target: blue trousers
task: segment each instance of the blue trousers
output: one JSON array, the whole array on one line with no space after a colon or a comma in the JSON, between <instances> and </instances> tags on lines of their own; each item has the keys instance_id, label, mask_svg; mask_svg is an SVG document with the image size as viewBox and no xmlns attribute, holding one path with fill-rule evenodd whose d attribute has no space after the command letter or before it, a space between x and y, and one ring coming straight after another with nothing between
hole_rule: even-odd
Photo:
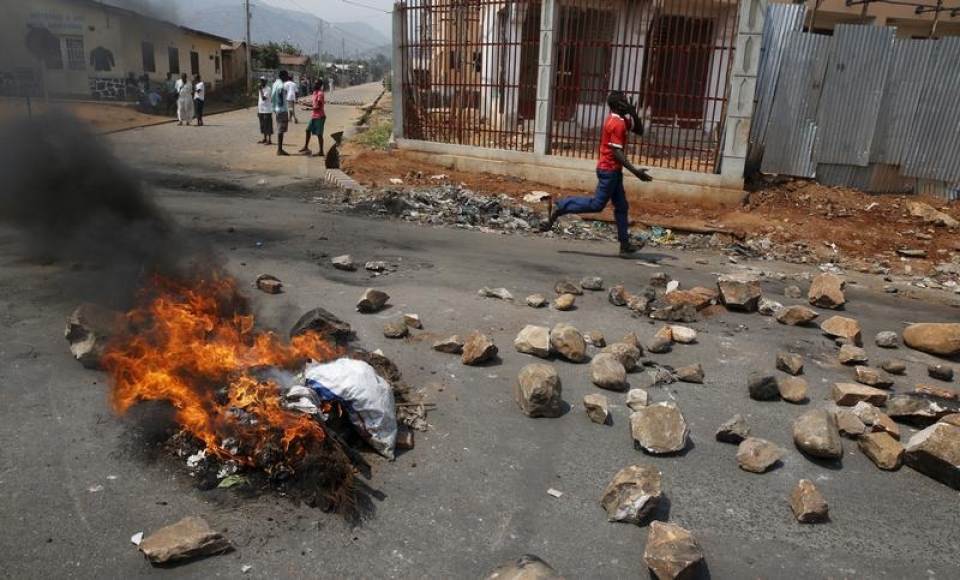
<instances>
[{"instance_id":1,"label":"blue trousers","mask_svg":"<svg viewBox=\"0 0 960 580\"><path fill-rule=\"evenodd\" d=\"M596 213L602 211L608 202L612 201L617 229L618 239L622 244L629 241L628 205L623 184L623 173L619 171L605 171L597 170L598 184L593 197L570 197L559 200L556 204L558 215L586 213Z\"/></svg>"}]
</instances>

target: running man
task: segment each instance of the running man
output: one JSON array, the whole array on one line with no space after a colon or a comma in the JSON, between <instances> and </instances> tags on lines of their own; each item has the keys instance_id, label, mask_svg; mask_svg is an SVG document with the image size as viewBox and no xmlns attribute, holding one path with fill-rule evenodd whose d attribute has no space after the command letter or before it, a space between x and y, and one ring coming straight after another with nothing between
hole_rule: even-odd
<instances>
[{"instance_id":1,"label":"running man","mask_svg":"<svg viewBox=\"0 0 960 580\"><path fill-rule=\"evenodd\" d=\"M305 132L305 143L303 147L299 152L309 156L311 153L309 146L311 135L316 135L319 147L317 156L324 157L324 141L323 134L325 122L325 96L323 90L323 82L321 78L314 82L312 98L312 109L311 118Z\"/></svg>"},{"instance_id":2,"label":"running man","mask_svg":"<svg viewBox=\"0 0 960 580\"><path fill-rule=\"evenodd\" d=\"M596 213L601 211L612 200L620 247L619 256L629 259L639 249L630 244L628 213L629 208L623 184L623 169L625 168L643 182L653 181L646 168L636 168L627 158L624 151L627 141L628 129L640 137L643 133L643 124L636 111L635 107L621 91L612 91L608 97L608 105L611 111L602 127L597 168L598 185L593 197L571 197L562 199L557 202L547 221L541 227L541 232L549 231L560 216L573 213Z\"/></svg>"}]
</instances>

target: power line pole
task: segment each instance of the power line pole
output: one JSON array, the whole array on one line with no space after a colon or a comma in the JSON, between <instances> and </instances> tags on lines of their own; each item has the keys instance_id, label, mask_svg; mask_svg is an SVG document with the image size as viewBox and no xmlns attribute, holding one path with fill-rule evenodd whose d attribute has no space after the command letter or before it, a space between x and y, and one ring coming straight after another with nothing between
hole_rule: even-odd
<instances>
[{"instance_id":1,"label":"power line pole","mask_svg":"<svg viewBox=\"0 0 960 580\"><path fill-rule=\"evenodd\" d=\"M245 0L244 3L245 9L246 51L246 76L247 92L252 91L252 80L251 35L250 21L251 17L250 4L250 0Z\"/></svg>"}]
</instances>

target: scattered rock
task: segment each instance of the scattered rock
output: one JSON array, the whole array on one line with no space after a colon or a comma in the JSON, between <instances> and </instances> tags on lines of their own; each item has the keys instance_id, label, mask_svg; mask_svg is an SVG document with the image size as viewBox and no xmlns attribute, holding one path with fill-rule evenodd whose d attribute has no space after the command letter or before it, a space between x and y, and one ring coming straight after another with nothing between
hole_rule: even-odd
<instances>
[{"instance_id":1,"label":"scattered rock","mask_svg":"<svg viewBox=\"0 0 960 580\"><path fill-rule=\"evenodd\" d=\"M669 322L676 322L691 323L696 321L698 317L696 309L692 306L684 304L685 305L669 305L651 310L649 315L651 319ZM647 305L644 305L644 310L637 310L633 305L633 300L628 306L633 310L641 313L646 311Z\"/></svg>"},{"instance_id":2,"label":"scattered rock","mask_svg":"<svg viewBox=\"0 0 960 580\"><path fill-rule=\"evenodd\" d=\"M906 446L904 459L908 466L956 490L960 490L960 427L945 423L937 423L913 435Z\"/></svg>"},{"instance_id":3,"label":"scattered rock","mask_svg":"<svg viewBox=\"0 0 960 580\"><path fill-rule=\"evenodd\" d=\"M189 516L172 525L161 528L143 539L139 546L139 550L143 553L151 564L159 565L222 553L232 550L231 544L224 538L222 534L211 529L208 523L200 517L194 516Z\"/></svg>"},{"instance_id":4,"label":"scattered rock","mask_svg":"<svg viewBox=\"0 0 960 580\"><path fill-rule=\"evenodd\" d=\"M383 333L386 338L395 339L399 339L408 336L409 332L409 328L404 319L401 319L388 322L383 326Z\"/></svg>"},{"instance_id":5,"label":"scattered rock","mask_svg":"<svg viewBox=\"0 0 960 580\"><path fill-rule=\"evenodd\" d=\"M673 342L681 344L691 344L697 341L697 332L689 327L674 325L670 327Z\"/></svg>"},{"instance_id":6,"label":"scattered rock","mask_svg":"<svg viewBox=\"0 0 960 580\"><path fill-rule=\"evenodd\" d=\"M66 339L69 343L70 350L75 357L86 369L102 369L101 359L111 338L123 329L125 322L124 316L119 312L107 309L91 303L84 303L75 309L67 321L64 333Z\"/></svg>"},{"instance_id":7,"label":"scattered rock","mask_svg":"<svg viewBox=\"0 0 960 580\"><path fill-rule=\"evenodd\" d=\"M513 301L514 299L513 295L505 288L501 287L492 289L488 287L483 287L478 292L479 295L483 297L492 298L508 301Z\"/></svg>"},{"instance_id":8,"label":"scattered rock","mask_svg":"<svg viewBox=\"0 0 960 580\"><path fill-rule=\"evenodd\" d=\"M640 295L642 296L630 296L627 301L626 305L629 310L642 315L647 313L649 309L651 300L648 297Z\"/></svg>"},{"instance_id":9,"label":"scattered rock","mask_svg":"<svg viewBox=\"0 0 960 580\"><path fill-rule=\"evenodd\" d=\"M703 384L705 376L702 367L699 363L677 368L674 373L677 380L688 383Z\"/></svg>"},{"instance_id":10,"label":"scattered rock","mask_svg":"<svg viewBox=\"0 0 960 580\"><path fill-rule=\"evenodd\" d=\"M274 276L267 274L263 274L258 276L255 283L257 288L263 292L269 294L278 294L282 292L283 285L280 279Z\"/></svg>"},{"instance_id":11,"label":"scattered rock","mask_svg":"<svg viewBox=\"0 0 960 580\"><path fill-rule=\"evenodd\" d=\"M766 316L776 316L785 306L781 303L762 297L758 304L758 310L761 315Z\"/></svg>"},{"instance_id":12,"label":"scattered rock","mask_svg":"<svg viewBox=\"0 0 960 580\"><path fill-rule=\"evenodd\" d=\"M609 405L607 397L601 394L589 394L584 396L583 403L586 413L591 420L595 423L603 425L609 423L610 419Z\"/></svg>"},{"instance_id":13,"label":"scattered rock","mask_svg":"<svg viewBox=\"0 0 960 580\"><path fill-rule=\"evenodd\" d=\"M680 282L676 280L671 280L666 284L665 289L665 294L669 294L678 290L680 286Z\"/></svg>"},{"instance_id":14,"label":"scattered rock","mask_svg":"<svg viewBox=\"0 0 960 580\"><path fill-rule=\"evenodd\" d=\"M802 292L801 288L795 285L789 285L784 288L784 296L788 298L797 299L802 298Z\"/></svg>"},{"instance_id":15,"label":"scattered rock","mask_svg":"<svg viewBox=\"0 0 960 580\"><path fill-rule=\"evenodd\" d=\"M660 271L653 274L650 278L650 285L655 288L666 289L671 279L670 275L665 272Z\"/></svg>"},{"instance_id":16,"label":"scattered rock","mask_svg":"<svg viewBox=\"0 0 960 580\"><path fill-rule=\"evenodd\" d=\"M807 401L808 386L806 381L799 377L792 377L783 377L777 379L777 386L780 397L786 401L793 403L803 403Z\"/></svg>"},{"instance_id":17,"label":"scattered rock","mask_svg":"<svg viewBox=\"0 0 960 580\"><path fill-rule=\"evenodd\" d=\"M332 339L336 342L345 342L353 338L353 331L350 325L323 308L315 308L302 316L292 327L289 334L291 338L308 332L312 332L326 339Z\"/></svg>"},{"instance_id":18,"label":"scattered rock","mask_svg":"<svg viewBox=\"0 0 960 580\"><path fill-rule=\"evenodd\" d=\"M689 531L675 524L652 521L644 552L644 560L646 564L659 580L669 580L695 578L701 568L704 558L702 550L695 538Z\"/></svg>"},{"instance_id":19,"label":"scattered rock","mask_svg":"<svg viewBox=\"0 0 960 580\"><path fill-rule=\"evenodd\" d=\"M824 409L814 409L805 413L796 419L793 424L793 439L798 449L813 457L827 459L841 459L843 453L842 442L836 421L833 414Z\"/></svg>"},{"instance_id":20,"label":"scattered rock","mask_svg":"<svg viewBox=\"0 0 960 580\"><path fill-rule=\"evenodd\" d=\"M960 392L954 389L932 385L918 384L914 390L915 393L953 401L960 400Z\"/></svg>"},{"instance_id":21,"label":"scattered rock","mask_svg":"<svg viewBox=\"0 0 960 580\"><path fill-rule=\"evenodd\" d=\"M960 413L953 413L948 415L947 415L940 419L940 422L955 426L960 427Z\"/></svg>"},{"instance_id":22,"label":"scattered rock","mask_svg":"<svg viewBox=\"0 0 960 580\"><path fill-rule=\"evenodd\" d=\"M636 347L639 349L642 345L639 336L634 332L628 332L619 342Z\"/></svg>"},{"instance_id":23,"label":"scattered rock","mask_svg":"<svg viewBox=\"0 0 960 580\"><path fill-rule=\"evenodd\" d=\"M737 414L721 425L715 435L716 440L721 442L738 444L750 436L750 429L742 415Z\"/></svg>"},{"instance_id":24,"label":"scattered rock","mask_svg":"<svg viewBox=\"0 0 960 580\"><path fill-rule=\"evenodd\" d=\"M840 349L838 353L838 359L840 363L847 365L853 365L868 363L868 358L865 350L851 344L844 344Z\"/></svg>"},{"instance_id":25,"label":"scattered rock","mask_svg":"<svg viewBox=\"0 0 960 580\"><path fill-rule=\"evenodd\" d=\"M746 437L739 445L736 457L740 468L746 471L754 473L764 473L773 467L784 455L784 450L776 445L764 439L753 437Z\"/></svg>"},{"instance_id":26,"label":"scattered rock","mask_svg":"<svg viewBox=\"0 0 960 580\"><path fill-rule=\"evenodd\" d=\"M838 429L841 435L855 439L867 432L867 427L851 409L843 408L835 408L834 415Z\"/></svg>"},{"instance_id":27,"label":"scattered rock","mask_svg":"<svg viewBox=\"0 0 960 580\"><path fill-rule=\"evenodd\" d=\"M537 556L529 554L526 554L515 560L502 565L494 569L486 578L486 580L563 580L563 577L558 574L551 566Z\"/></svg>"},{"instance_id":28,"label":"scattered rock","mask_svg":"<svg viewBox=\"0 0 960 580\"><path fill-rule=\"evenodd\" d=\"M654 514L662 497L662 478L660 470L651 465L633 465L620 470L606 486L599 502L608 515L608 521L642 525Z\"/></svg>"},{"instance_id":29,"label":"scattered rock","mask_svg":"<svg viewBox=\"0 0 960 580\"><path fill-rule=\"evenodd\" d=\"M347 271L355 271L357 267L353 260L352 256L348 255L343 255L335 257L331 260L331 263L335 269Z\"/></svg>"},{"instance_id":30,"label":"scattered rock","mask_svg":"<svg viewBox=\"0 0 960 580\"><path fill-rule=\"evenodd\" d=\"M907 201L907 207L910 215L921 219L924 223L951 228L955 228L960 227L960 222L944 212L939 211L927 204L917 201Z\"/></svg>"},{"instance_id":31,"label":"scattered rock","mask_svg":"<svg viewBox=\"0 0 960 580\"><path fill-rule=\"evenodd\" d=\"M514 391L515 400L523 413L529 417L545 417L552 418L561 416L563 412L562 391L561 381L556 371L552 366L541 363L535 363L524 367L520 373Z\"/></svg>"},{"instance_id":32,"label":"scattered rock","mask_svg":"<svg viewBox=\"0 0 960 580\"><path fill-rule=\"evenodd\" d=\"M952 357L960 354L960 323L920 323L909 325L903 332L903 341L909 347L927 353L945 357Z\"/></svg>"},{"instance_id":33,"label":"scattered rock","mask_svg":"<svg viewBox=\"0 0 960 580\"><path fill-rule=\"evenodd\" d=\"M686 447L689 433L686 422L678 406L672 402L663 402L637 409L630 415L631 430L635 448L657 455L675 453L681 451Z\"/></svg>"},{"instance_id":34,"label":"scattered rock","mask_svg":"<svg viewBox=\"0 0 960 580\"><path fill-rule=\"evenodd\" d=\"M941 418L956 411L956 409L947 405L947 401L920 395L896 395L889 398L886 402L886 412L888 416L895 420L920 426L926 426L936 422Z\"/></svg>"},{"instance_id":35,"label":"scattered rock","mask_svg":"<svg viewBox=\"0 0 960 580\"><path fill-rule=\"evenodd\" d=\"M384 308L389 299L389 295L385 292L374 289L367 289L357 303L357 310L362 313L374 313L378 312Z\"/></svg>"},{"instance_id":36,"label":"scattered rock","mask_svg":"<svg viewBox=\"0 0 960 580\"><path fill-rule=\"evenodd\" d=\"M871 431L878 432L886 432L896 439L900 440L900 431L899 427L891 418L869 403L862 401L853 406L852 411Z\"/></svg>"},{"instance_id":37,"label":"scattered rock","mask_svg":"<svg viewBox=\"0 0 960 580\"><path fill-rule=\"evenodd\" d=\"M928 375L932 378L948 382L952 382L954 377L954 370L951 366L943 364L933 364L928 366Z\"/></svg>"},{"instance_id":38,"label":"scattered rock","mask_svg":"<svg viewBox=\"0 0 960 580\"><path fill-rule=\"evenodd\" d=\"M554 289L557 295L569 294L578 295L583 295L583 290L579 285L569 280L564 280L556 283Z\"/></svg>"},{"instance_id":39,"label":"scattered rock","mask_svg":"<svg viewBox=\"0 0 960 580\"><path fill-rule=\"evenodd\" d=\"M903 361L894 359L888 359L881 361L880 366L883 370L891 374L898 375L903 375L906 371L906 365Z\"/></svg>"},{"instance_id":40,"label":"scattered rock","mask_svg":"<svg viewBox=\"0 0 960 580\"><path fill-rule=\"evenodd\" d=\"M910 258L925 258L928 256L928 252L924 249L912 248L901 248L896 250L897 254L900 256Z\"/></svg>"},{"instance_id":41,"label":"scattered rock","mask_svg":"<svg viewBox=\"0 0 960 580\"><path fill-rule=\"evenodd\" d=\"M881 348L897 348L899 344L899 337L895 331L880 331L875 337L875 345Z\"/></svg>"},{"instance_id":42,"label":"scattered rock","mask_svg":"<svg viewBox=\"0 0 960 580\"><path fill-rule=\"evenodd\" d=\"M548 302L545 296L541 294L530 294L525 300L527 305L533 308L541 308L546 306Z\"/></svg>"},{"instance_id":43,"label":"scattered rock","mask_svg":"<svg viewBox=\"0 0 960 580\"><path fill-rule=\"evenodd\" d=\"M609 353L615 356L624 367L627 372L632 372L638 368L640 359L643 355L641 349L634 345L623 342L612 344L604 348L601 353Z\"/></svg>"},{"instance_id":44,"label":"scattered rock","mask_svg":"<svg viewBox=\"0 0 960 580\"><path fill-rule=\"evenodd\" d=\"M634 388L628 391L626 398L626 405L633 411L635 411L642 407L646 407L648 404L648 393L644 389Z\"/></svg>"},{"instance_id":45,"label":"scattered rock","mask_svg":"<svg viewBox=\"0 0 960 580\"><path fill-rule=\"evenodd\" d=\"M673 334L671 326L663 326L657 330L657 331L654 335L655 338L662 339L668 341L673 342Z\"/></svg>"},{"instance_id":46,"label":"scattered rock","mask_svg":"<svg viewBox=\"0 0 960 580\"><path fill-rule=\"evenodd\" d=\"M798 305L782 308L775 316L778 322L790 326L799 326L806 325L810 323L820 315L817 312L807 307Z\"/></svg>"},{"instance_id":47,"label":"scattered rock","mask_svg":"<svg viewBox=\"0 0 960 580\"><path fill-rule=\"evenodd\" d=\"M593 330L595 331L590 331L585 335L585 339L588 344L598 348L603 348L607 345L603 333L597 330Z\"/></svg>"},{"instance_id":48,"label":"scattered rock","mask_svg":"<svg viewBox=\"0 0 960 580\"><path fill-rule=\"evenodd\" d=\"M578 363L586 362L588 359L586 352L586 344L582 333L577 329L571 325L564 323L558 323L550 332L550 341L552 349L563 358L571 362Z\"/></svg>"},{"instance_id":49,"label":"scattered rock","mask_svg":"<svg viewBox=\"0 0 960 580\"><path fill-rule=\"evenodd\" d=\"M832 316L821 323L820 327L823 333L834 338L843 338L858 346L862 345L862 339L861 328L859 322L852 318L841 316Z\"/></svg>"},{"instance_id":50,"label":"scattered rock","mask_svg":"<svg viewBox=\"0 0 960 580\"><path fill-rule=\"evenodd\" d=\"M757 310L759 301L762 293L758 280L752 277L741 275L732 274L720 276L718 280L718 286L721 302L729 309L752 312Z\"/></svg>"},{"instance_id":51,"label":"scattered rock","mask_svg":"<svg viewBox=\"0 0 960 580\"><path fill-rule=\"evenodd\" d=\"M548 328L534 325L526 325L520 332L514 340L514 346L517 351L521 353L528 354L542 358L547 358L551 355L550 340L550 332Z\"/></svg>"},{"instance_id":52,"label":"scattered rock","mask_svg":"<svg viewBox=\"0 0 960 580\"><path fill-rule=\"evenodd\" d=\"M852 383L835 383L832 389L831 395L835 403L840 406L853 406L860 401L864 401L876 406L882 406L887 402L888 396L887 392L873 387Z\"/></svg>"},{"instance_id":53,"label":"scattered rock","mask_svg":"<svg viewBox=\"0 0 960 580\"><path fill-rule=\"evenodd\" d=\"M583 290L598 291L602 291L604 287L604 282L602 278L594 276L590 277L586 277L582 279L580 285Z\"/></svg>"},{"instance_id":54,"label":"scattered rock","mask_svg":"<svg viewBox=\"0 0 960 580\"><path fill-rule=\"evenodd\" d=\"M623 285L617 285L610 288L608 292L608 299L611 304L622 307L627 305L629 297Z\"/></svg>"},{"instance_id":55,"label":"scattered rock","mask_svg":"<svg viewBox=\"0 0 960 580\"><path fill-rule=\"evenodd\" d=\"M828 506L824 497L811 481L802 478L790 494L789 502L794 515L799 523L821 523L829 520Z\"/></svg>"},{"instance_id":56,"label":"scattered rock","mask_svg":"<svg viewBox=\"0 0 960 580\"><path fill-rule=\"evenodd\" d=\"M367 261L364 266L365 270L373 272L384 272L388 267L386 262L382 261Z\"/></svg>"},{"instance_id":57,"label":"scattered rock","mask_svg":"<svg viewBox=\"0 0 960 580\"><path fill-rule=\"evenodd\" d=\"M434 343L432 348L436 351L451 354L461 354L463 351L464 344L461 338L457 335L452 336L438 341Z\"/></svg>"},{"instance_id":58,"label":"scattered rock","mask_svg":"<svg viewBox=\"0 0 960 580\"><path fill-rule=\"evenodd\" d=\"M661 336L655 336L646 343L646 351L655 354L663 354L669 352L672 347L672 341Z\"/></svg>"},{"instance_id":59,"label":"scattered rock","mask_svg":"<svg viewBox=\"0 0 960 580\"><path fill-rule=\"evenodd\" d=\"M667 304L678 306L688 305L699 311L711 305L717 300L718 296L716 291L701 287L696 287L689 290L676 290L665 295L664 299Z\"/></svg>"},{"instance_id":60,"label":"scattered rock","mask_svg":"<svg viewBox=\"0 0 960 580\"><path fill-rule=\"evenodd\" d=\"M808 292L808 300L811 305L817 306L822 308L837 309L841 308L845 303L845 296L843 291L846 283L837 275L828 273L824 273L815 277L812 282Z\"/></svg>"},{"instance_id":61,"label":"scattered rock","mask_svg":"<svg viewBox=\"0 0 960 580\"><path fill-rule=\"evenodd\" d=\"M796 376L803 373L804 362L802 356L798 354L782 352L777 353L776 368L791 375Z\"/></svg>"},{"instance_id":62,"label":"scattered rock","mask_svg":"<svg viewBox=\"0 0 960 580\"><path fill-rule=\"evenodd\" d=\"M875 369L864 366L855 366L855 377L857 381L862 384L883 389L890 389L893 385L893 380L882 374Z\"/></svg>"},{"instance_id":63,"label":"scattered rock","mask_svg":"<svg viewBox=\"0 0 960 580\"><path fill-rule=\"evenodd\" d=\"M779 399L780 396L777 381L774 376L760 375L752 376L748 381L748 391L751 399L762 401L771 401Z\"/></svg>"},{"instance_id":64,"label":"scattered rock","mask_svg":"<svg viewBox=\"0 0 960 580\"><path fill-rule=\"evenodd\" d=\"M626 370L615 355L608 353L600 353L595 356L591 363L591 370L592 382L598 387L610 390L619 391L626 391L628 387L626 376Z\"/></svg>"},{"instance_id":65,"label":"scattered rock","mask_svg":"<svg viewBox=\"0 0 960 580\"><path fill-rule=\"evenodd\" d=\"M896 470L900 468L903 462L904 448L898 441L885 432L873 432L864 434L859 438L858 443L861 452L877 465L881 470Z\"/></svg>"},{"instance_id":66,"label":"scattered rock","mask_svg":"<svg viewBox=\"0 0 960 580\"><path fill-rule=\"evenodd\" d=\"M498 349L491 338L479 331L475 331L469 335L464 343L461 360L464 365L479 365L487 362L493 359L498 353Z\"/></svg>"},{"instance_id":67,"label":"scattered rock","mask_svg":"<svg viewBox=\"0 0 960 580\"><path fill-rule=\"evenodd\" d=\"M398 424L396 444L396 449L407 450L415 449L415 433L413 429L404 424Z\"/></svg>"},{"instance_id":68,"label":"scattered rock","mask_svg":"<svg viewBox=\"0 0 960 580\"><path fill-rule=\"evenodd\" d=\"M574 309L576 297L574 294L567 293L558 296L553 302L554 309L561 311L568 311Z\"/></svg>"}]
</instances>

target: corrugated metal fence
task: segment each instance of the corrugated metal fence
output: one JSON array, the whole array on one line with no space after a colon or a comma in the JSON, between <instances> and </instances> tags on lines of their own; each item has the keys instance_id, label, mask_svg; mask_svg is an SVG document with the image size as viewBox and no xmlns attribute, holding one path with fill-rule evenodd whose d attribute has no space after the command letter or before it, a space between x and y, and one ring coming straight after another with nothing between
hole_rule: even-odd
<instances>
[{"instance_id":1,"label":"corrugated metal fence","mask_svg":"<svg viewBox=\"0 0 960 580\"><path fill-rule=\"evenodd\" d=\"M952 200L960 197L960 38L928 39L897 39L893 28L864 25L837 25L833 37L802 32L804 5L777 5L768 6L756 97L757 101L751 135L751 162L764 172L814 178L828 185L846 185L874 192L930 192Z\"/></svg>"}]
</instances>

